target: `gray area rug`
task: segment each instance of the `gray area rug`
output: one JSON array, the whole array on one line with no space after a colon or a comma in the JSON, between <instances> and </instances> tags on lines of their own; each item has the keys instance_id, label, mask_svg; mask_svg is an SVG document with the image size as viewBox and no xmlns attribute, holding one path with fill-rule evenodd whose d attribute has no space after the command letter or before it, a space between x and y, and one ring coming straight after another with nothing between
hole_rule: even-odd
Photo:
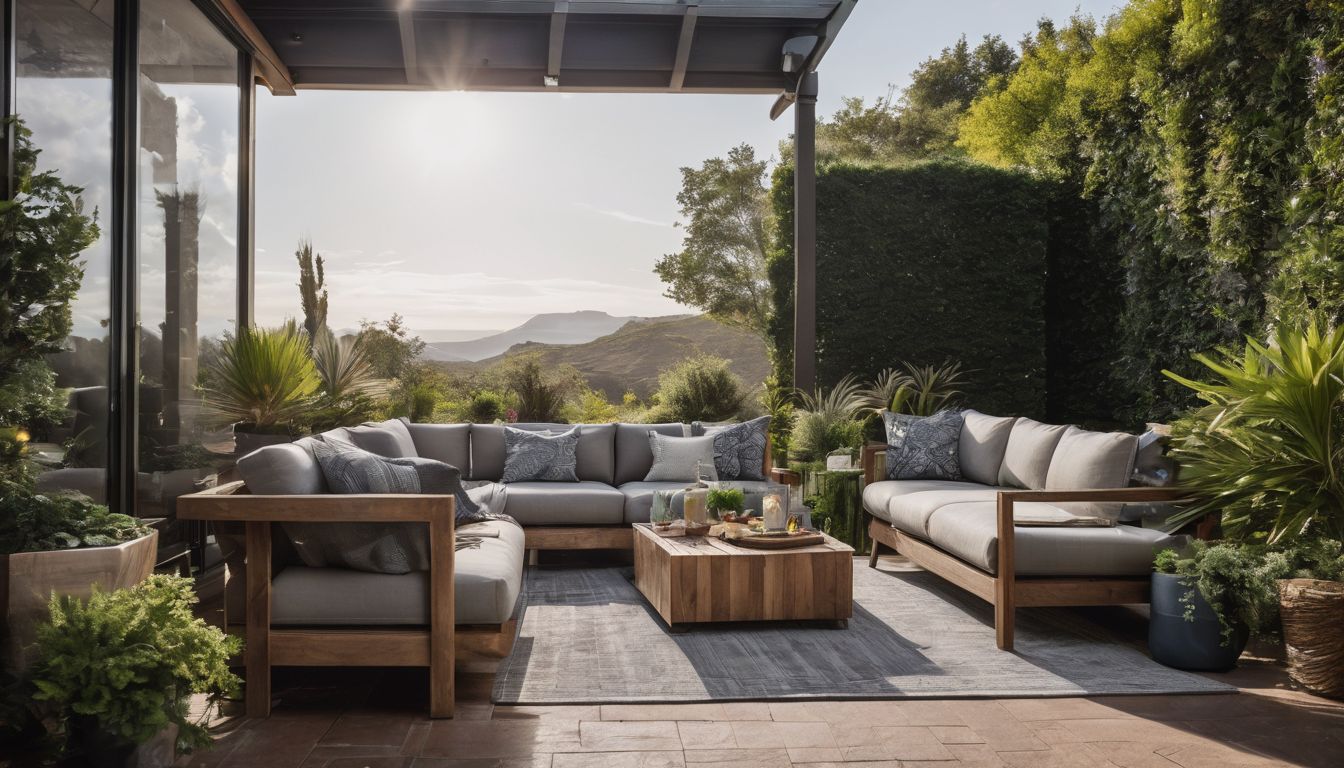
<instances>
[{"instance_id":1,"label":"gray area rug","mask_svg":"<svg viewBox=\"0 0 1344 768\"><path fill-rule=\"evenodd\" d=\"M527 569L518 641L497 672L492 700L501 704L680 702L768 699L1003 697L1046 697L1087 695L1224 693L1237 689L1203 677L1167 668L1078 614L1065 609L1019 609L1015 653L1003 653L995 647L991 606L925 572L894 573L868 569L865 560L855 559L854 616L845 630L798 624L700 625L683 634L671 634L632 584L630 568L566 569Z\"/></svg>"}]
</instances>

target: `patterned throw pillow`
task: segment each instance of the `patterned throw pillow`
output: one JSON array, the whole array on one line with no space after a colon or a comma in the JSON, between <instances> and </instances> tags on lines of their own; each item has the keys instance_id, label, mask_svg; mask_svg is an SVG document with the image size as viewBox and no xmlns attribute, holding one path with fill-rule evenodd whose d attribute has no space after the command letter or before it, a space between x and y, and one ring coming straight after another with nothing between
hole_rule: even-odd
<instances>
[{"instance_id":1,"label":"patterned throw pillow","mask_svg":"<svg viewBox=\"0 0 1344 768\"><path fill-rule=\"evenodd\" d=\"M764 463L771 416L764 416L739 424L712 426L696 422L692 423L692 436L712 435L714 439L715 465L719 480L764 480Z\"/></svg>"},{"instance_id":2,"label":"patterned throw pillow","mask_svg":"<svg viewBox=\"0 0 1344 768\"><path fill-rule=\"evenodd\" d=\"M963 420L962 413L946 409L926 418L884 411L883 416L887 438L887 478L893 480L934 479L945 480L962 480L959 459L959 443Z\"/></svg>"},{"instance_id":3,"label":"patterned throw pillow","mask_svg":"<svg viewBox=\"0 0 1344 768\"><path fill-rule=\"evenodd\" d=\"M649 437L653 460L650 470L644 478L644 482L695 482L697 478L697 467L706 480L718 479L717 474L713 436L685 437L669 436L650 430Z\"/></svg>"},{"instance_id":4,"label":"patterned throw pillow","mask_svg":"<svg viewBox=\"0 0 1344 768\"><path fill-rule=\"evenodd\" d=\"M505 464L501 482L506 483L528 481L577 482L577 447L581 428L576 426L562 433L528 431L506 426L504 431L505 437Z\"/></svg>"}]
</instances>

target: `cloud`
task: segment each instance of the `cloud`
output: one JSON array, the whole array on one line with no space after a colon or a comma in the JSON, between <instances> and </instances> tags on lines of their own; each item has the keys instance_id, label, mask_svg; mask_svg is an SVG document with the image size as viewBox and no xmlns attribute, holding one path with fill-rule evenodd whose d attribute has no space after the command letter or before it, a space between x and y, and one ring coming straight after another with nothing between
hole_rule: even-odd
<instances>
[{"instance_id":1,"label":"cloud","mask_svg":"<svg viewBox=\"0 0 1344 768\"><path fill-rule=\"evenodd\" d=\"M654 226L670 228L674 226L672 223L650 219L626 212L621 210L601 208L583 202L573 202L574 206L605 216L626 222L644 224Z\"/></svg>"}]
</instances>

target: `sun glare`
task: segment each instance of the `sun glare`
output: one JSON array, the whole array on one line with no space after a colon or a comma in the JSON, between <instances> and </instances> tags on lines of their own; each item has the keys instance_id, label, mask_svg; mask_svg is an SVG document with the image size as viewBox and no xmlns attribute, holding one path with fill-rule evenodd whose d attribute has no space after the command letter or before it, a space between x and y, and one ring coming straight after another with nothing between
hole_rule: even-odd
<instances>
[{"instance_id":1,"label":"sun glare","mask_svg":"<svg viewBox=\"0 0 1344 768\"><path fill-rule=\"evenodd\" d=\"M446 170L463 169L491 156L496 145L496 140L491 108L481 94L464 92L429 92L400 95L405 101L402 124L408 152L421 172L427 174Z\"/></svg>"}]
</instances>

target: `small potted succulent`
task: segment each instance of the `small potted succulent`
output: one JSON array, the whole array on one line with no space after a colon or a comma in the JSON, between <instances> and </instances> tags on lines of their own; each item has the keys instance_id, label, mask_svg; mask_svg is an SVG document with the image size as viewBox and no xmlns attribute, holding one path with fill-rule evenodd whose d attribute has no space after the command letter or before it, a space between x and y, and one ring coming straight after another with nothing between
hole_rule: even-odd
<instances>
[{"instance_id":1,"label":"small potted succulent","mask_svg":"<svg viewBox=\"0 0 1344 768\"><path fill-rule=\"evenodd\" d=\"M734 488L714 488L708 491L707 505L711 515L724 522L745 522L745 494L743 490Z\"/></svg>"}]
</instances>

